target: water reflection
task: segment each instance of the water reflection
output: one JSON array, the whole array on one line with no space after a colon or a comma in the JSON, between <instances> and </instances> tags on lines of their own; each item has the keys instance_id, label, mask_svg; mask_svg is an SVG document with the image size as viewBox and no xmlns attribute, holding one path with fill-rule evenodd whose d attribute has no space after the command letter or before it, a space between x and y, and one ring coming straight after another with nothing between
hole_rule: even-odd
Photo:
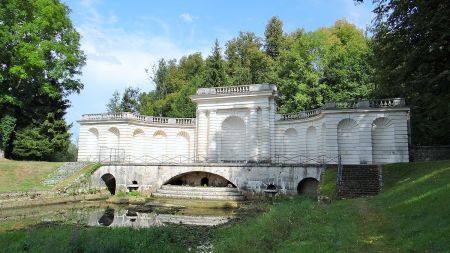
<instances>
[{"instance_id":1,"label":"water reflection","mask_svg":"<svg viewBox=\"0 0 450 253\"><path fill-rule=\"evenodd\" d=\"M0 210L0 231L12 229L19 229L37 224L54 222L68 224L73 224L93 226L116 227L130 227L141 228L159 226L166 224L174 224L212 226L225 223L233 217L233 209L186 208L170 206L154 206L142 210L138 208L121 205L112 205L101 201L97 201L58 205L52 205L36 207L14 209Z\"/></svg>"},{"instance_id":2,"label":"water reflection","mask_svg":"<svg viewBox=\"0 0 450 253\"><path fill-rule=\"evenodd\" d=\"M111 208L107 208L102 212L98 212L91 214L88 225L91 226L125 227L134 227L138 228L158 226L170 223L173 224L194 225L199 226L213 226L225 223L230 219L230 217L224 216L207 216L201 215L201 216L178 214L168 214L146 213L142 213L129 210L115 210Z\"/></svg>"}]
</instances>

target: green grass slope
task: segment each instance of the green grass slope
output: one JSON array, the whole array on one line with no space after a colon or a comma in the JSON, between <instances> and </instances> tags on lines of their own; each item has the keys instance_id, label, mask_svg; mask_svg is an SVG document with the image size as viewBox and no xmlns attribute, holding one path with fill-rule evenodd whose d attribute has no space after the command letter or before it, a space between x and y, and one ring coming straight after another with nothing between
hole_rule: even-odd
<instances>
[{"instance_id":1,"label":"green grass slope","mask_svg":"<svg viewBox=\"0 0 450 253\"><path fill-rule=\"evenodd\" d=\"M299 197L273 205L268 212L240 223L217 229L215 243L217 252L450 252L450 161L435 162L385 165L384 170L384 177L385 181L384 190L377 197L335 201L330 204L318 203L308 199ZM321 191L328 195L333 195L335 181L333 169L325 173L324 181L321 186Z\"/></svg>"},{"instance_id":2,"label":"green grass slope","mask_svg":"<svg viewBox=\"0 0 450 253\"><path fill-rule=\"evenodd\" d=\"M26 161L15 161L4 159L0 159L0 192L28 191L29 190L42 190L52 188L48 186L43 185L41 181L64 163L58 162L48 162Z\"/></svg>"}]
</instances>

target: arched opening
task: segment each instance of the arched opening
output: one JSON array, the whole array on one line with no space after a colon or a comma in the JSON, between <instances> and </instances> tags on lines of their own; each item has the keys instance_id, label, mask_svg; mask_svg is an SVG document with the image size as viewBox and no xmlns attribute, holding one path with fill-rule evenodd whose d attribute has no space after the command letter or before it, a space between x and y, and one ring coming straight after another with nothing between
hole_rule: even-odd
<instances>
[{"instance_id":1,"label":"arched opening","mask_svg":"<svg viewBox=\"0 0 450 253\"><path fill-rule=\"evenodd\" d=\"M209 179L206 177L205 177L201 179L201 184L200 182L201 186L208 186L209 182Z\"/></svg>"},{"instance_id":2,"label":"arched opening","mask_svg":"<svg viewBox=\"0 0 450 253\"><path fill-rule=\"evenodd\" d=\"M99 157L98 143L99 137L99 133L97 129L95 128L91 128L88 130L88 134L89 136L86 142L87 149L86 149L89 162L90 161L98 161Z\"/></svg>"},{"instance_id":3,"label":"arched opening","mask_svg":"<svg viewBox=\"0 0 450 253\"><path fill-rule=\"evenodd\" d=\"M337 128L338 142L338 153L341 157L342 164L360 164L359 157L359 137L357 129L357 124L355 120L347 118L340 121Z\"/></svg>"},{"instance_id":4,"label":"arched opening","mask_svg":"<svg viewBox=\"0 0 450 253\"><path fill-rule=\"evenodd\" d=\"M144 131L141 129L137 129L133 132L132 141L132 148L133 160L136 162L145 162L145 152L146 148L145 145L145 138Z\"/></svg>"},{"instance_id":5,"label":"arched opening","mask_svg":"<svg viewBox=\"0 0 450 253\"><path fill-rule=\"evenodd\" d=\"M230 187L228 186L236 187L234 184L225 178L219 175L207 172L197 171L192 172L184 173L171 178L164 184L169 185L174 185L197 186L202 186L206 185L212 187Z\"/></svg>"},{"instance_id":6,"label":"arched opening","mask_svg":"<svg viewBox=\"0 0 450 253\"><path fill-rule=\"evenodd\" d=\"M313 126L311 126L307 128L306 135L306 146L307 156L310 160L309 159L308 163L314 163L317 161L315 161L318 155L317 152L317 142L319 141L317 137L317 132L315 127Z\"/></svg>"},{"instance_id":7,"label":"arched opening","mask_svg":"<svg viewBox=\"0 0 450 253\"><path fill-rule=\"evenodd\" d=\"M227 118L222 122L221 133L221 160L225 162L240 161L246 161L246 142L245 144L246 136L246 128L244 120L241 118L236 116L232 116Z\"/></svg>"},{"instance_id":8,"label":"arched opening","mask_svg":"<svg viewBox=\"0 0 450 253\"><path fill-rule=\"evenodd\" d=\"M160 162L165 162L167 161L166 152L167 140L167 136L165 132L161 130L159 130L154 133L152 141L152 153L151 157L153 161Z\"/></svg>"},{"instance_id":9,"label":"arched opening","mask_svg":"<svg viewBox=\"0 0 450 253\"><path fill-rule=\"evenodd\" d=\"M111 208L106 208L108 209L105 209L104 213L100 218L97 223L103 226L109 226L113 223L114 219L114 214L115 210Z\"/></svg>"},{"instance_id":10,"label":"arched opening","mask_svg":"<svg viewBox=\"0 0 450 253\"><path fill-rule=\"evenodd\" d=\"M371 132L372 148L372 162L375 163L381 163L379 164L394 162L395 160L395 144L394 127L392 122L388 118L382 117L377 119L373 121L372 126Z\"/></svg>"},{"instance_id":11,"label":"arched opening","mask_svg":"<svg viewBox=\"0 0 450 253\"><path fill-rule=\"evenodd\" d=\"M289 128L284 132L283 139L283 147L284 153L283 151L285 163L286 162L292 162L296 161L296 157L299 153L298 144L298 135L297 130L293 128Z\"/></svg>"},{"instance_id":12,"label":"arched opening","mask_svg":"<svg viewBox=\"0 0 450 253\"><path fill-rule=\"evenodd\" d=\"M179 156L175 158L177 160L174 162L189 162L190 160L190 148L189 150L190 142L190 138L188 133L183 131L177 134L176 139L175 145L172 150L173 154L177 154Z\"/></svg>"},{"instance_id":13,"label":"arched opening","mask_svg":"<svg viewBox=\"0 0 450 253\"><path fill-rule=\"evenodd\" d=\"M116 190L116 181L115 177L111 174L107 173L109 174L104 174L101 178L104 182L107 188L111 194L112 195L114 195Z\"/></svg>"},{"instance_id":14,"label":"arched opening","mask_svg":"<svg viewBox=\"0 0 450 253\"><path fill-rule=\"evenodd\" d=\"M297 188L297 193L301 195L312 196L314 197L318 195L319 182L317 179L313 178L305 178L299 182Z\"/></svg>"},{"instance_id":15,"label":"arched opening","mask_svg":"<svg viewBox=\"0 0 450 253\"><path fill-rule=\"evenodd\" d=\"M266 189L269 190L275 190L278 188L273 184L269 184Z\"/></svg>"},{"instance_id":16,"label":"arched opening","mask_svg":"<svg viewBox=\"0 0 450 253\"><path fill-rule=\"evenodd\" d=\"M106 150L102 151L102 161L119 161L121 157L120 146L120 133L119 129L115 127L111 127L110 129L109 127L106 137Z\"/></svg>"}]
</instances>

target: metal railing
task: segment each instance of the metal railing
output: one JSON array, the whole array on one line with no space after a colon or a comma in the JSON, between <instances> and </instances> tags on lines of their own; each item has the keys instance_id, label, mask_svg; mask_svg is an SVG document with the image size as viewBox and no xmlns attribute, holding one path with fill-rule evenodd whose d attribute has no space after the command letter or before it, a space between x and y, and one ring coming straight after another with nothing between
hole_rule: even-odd
<instances>
[{"instance_id":1,"label":"metal railing","mask_svg":"<svg viewBox=\"0 0 450 253\"><path fill-rule=\"evenodd\" d=\"M226 160L218 158L214 158L206 155L185 155L175 154L153 155L127 155L124 149L104 148L100 148L99 152L83 159L83 160L94 161L113 164L192 164L197 163L206 164L210 163L231 164L270 164L303 165L313 165L340 164L338 157L332 157L324 155L313 156L299 155L285 155L277 154L272 157L251 156L241 160Z\"/></svg>"}]
</instances>

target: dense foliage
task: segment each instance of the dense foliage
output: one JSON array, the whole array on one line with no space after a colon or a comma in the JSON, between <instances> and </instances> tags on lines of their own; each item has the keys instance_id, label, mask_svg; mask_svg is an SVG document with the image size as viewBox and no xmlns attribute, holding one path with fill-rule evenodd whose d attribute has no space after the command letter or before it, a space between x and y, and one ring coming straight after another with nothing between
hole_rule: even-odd
<instances>
[{"instance_id":1,"label":"dense foliage","mask_svg":"<svg viewBox=\"0 0 450 253\"><path fill-rule=\"evenodd\" d=\"M408 0L394 1L378 0L376 9L374 11L377 17L374 23L373 51L374 55L373 64L375 68L375 78L377 85L376 96L405 97L411 108L411 118L412 134L414 143L419 145L442 144L450 144L450 84L450 2L438 0Z\"/></svg>"},{"instance_id":2,"label":"dense foliage","mask_svg":"<svg viewBox=\"0 0 450 253\"><path fill-rule=\"evenodd\" d=\"M84 87L76 77L85 61L85 57L80 48L79 41L80 37L72 25L68 13L68 8L57 0L11 0L0 2L0 119L15 118L15 125L12 132L4 132L5 124L12 126L4 120L1 121L2 129L2 148L6 148L5 156L20 159L49 159L53 153L66 150L69 144L68 127L64 121L65 109L69 106L69 102L65 97L71 93L78 92Z\"/></svg>"},{"instance_id":3,"label":"dense foliage","mask_svg":"<svg viewBox=\"0 0 450 253\"><path fill-rule=\"evenodd\" d=\"M144 93L140 96L140 113L146 115L178 117L195 117L195 106L188 97L201 87L212 87L260 83L277 83L280 93L278 104L280 112L290 112L310 109L321 106L328 100L336 101L357 99L367 97L370 93L373 86L370 78L373 71L366 60L370 55L369 40L361 30L344 20L337 21L333 26L323 28L310 32L305 32L301 29L289 34L284 33L282 21L276 17L272 17L267 24L264 39L257 36L251 32L240 32L238 36L226 42L223 54L218 41L215 42L210 55L205 59L198 53L182 57L179 61L161 59L150 75L156 87L152 92ZM120 94L116 91L107 106L109 111L133 111L120 106Z\"/></svg>"}]
</instances>

